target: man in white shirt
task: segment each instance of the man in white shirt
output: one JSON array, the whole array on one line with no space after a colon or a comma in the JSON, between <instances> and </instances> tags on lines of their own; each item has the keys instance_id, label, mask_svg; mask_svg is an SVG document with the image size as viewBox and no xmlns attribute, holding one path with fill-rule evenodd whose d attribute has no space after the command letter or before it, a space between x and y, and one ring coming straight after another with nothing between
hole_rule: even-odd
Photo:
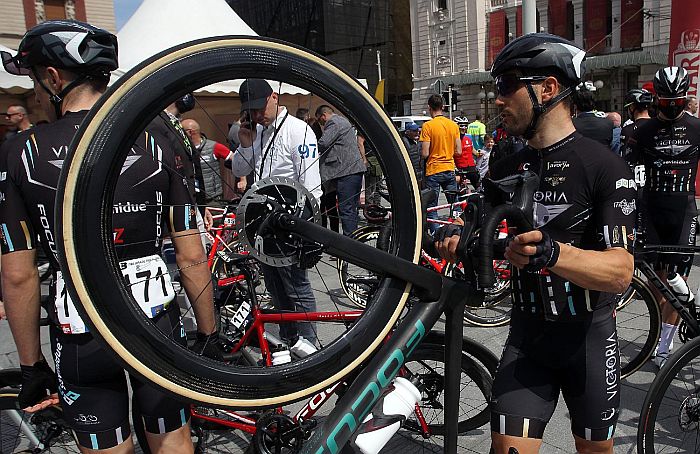
<instances>
[{"instance_id":1,"label":"man in white shirt","mask_svg":"<svg viewBox=\"0 0 700 454\"><path fill-rule=\"evenodd\" d=\"M271 176L288 178L298 181L319 200L322 194L318 155L317 139L312 129L303 121L288 113L287 109L279 104L279 96L264 79L247 79L241 86L239 93L242 105L241 110L246 118L242 121L239 133L240 147L231 157L233 174L239 177L247 175L253 171L257 180ZM316 304L306 270L294 265L283 267L274 267L263 264L262 268L267 289L276 308L301 312L312 312L316 310ZM280 324L280 335L292 346L300 335L314 344L317 338L314 325L309 322Z\"/></svg>"}]
</instances>

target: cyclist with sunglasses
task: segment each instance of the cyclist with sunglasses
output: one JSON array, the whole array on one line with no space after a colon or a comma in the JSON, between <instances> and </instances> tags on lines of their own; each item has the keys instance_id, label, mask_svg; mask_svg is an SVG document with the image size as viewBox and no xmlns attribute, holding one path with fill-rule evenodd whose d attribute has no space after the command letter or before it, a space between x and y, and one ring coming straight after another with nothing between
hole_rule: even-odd
<instances>
[{"instance_id":1,"label":"cyclist with sunglasses","mask_svg":"<svg viewBox=\"0 0 700 454\"><path fill-rule=\"evenodd\" d=\"M513 309L510 330L492 388L491 411L492 448L496 454L505 454L514 446L521 454L539 452L544 431L556 407L560 392L566 401L577 453L611 453L620 400L619 356L614 314L616 294L625 290L632 279L635 193L631 172L622 159L610 153L609 148L576 132L570 114L571 95L583 77L585 52L574 44L558 36L539 33L526 35L509 43L497 57L491 70L498 92L497 102L508 136L522 136L529 141L522 151L503 158L491 167L491 178L497 179L531 170L539 175L539 186L534 195L534 231L520 232L508 240L505 257L514 267L512 278ZM438 246L442 255L451 260L457 259L458 235L443 240ZM497 204L496 196L487 192L487 200Z\"/></svg>"},{"instance_id":2,"label":"cyclist with sunglasses","mask_svg":"<svg viewBox=\"0 0 700 454\"><path fill-rule=\"evenodd\" d=\"M656 73L653 83L657 98L657 116L639 125L627 139L628 160L634 168L637 181L644 188L640 200L641 204L642 226L645 232L645 241L650 244L694 245L697 226L697 210L695 202L695 183L697 171L700 141L700 119L684 114L687 92L690 85L690 76L683 67L666 67ZM657 293L657 300L661 302L662 314L662 331L660 341L653 361L656 366L663 367L672 349L674 337L679 321L676 311ZM687 279L692 265L692 254L663 254L658 257L656 267L663 279L672 271Z\"/></svg>"}]
</instances>

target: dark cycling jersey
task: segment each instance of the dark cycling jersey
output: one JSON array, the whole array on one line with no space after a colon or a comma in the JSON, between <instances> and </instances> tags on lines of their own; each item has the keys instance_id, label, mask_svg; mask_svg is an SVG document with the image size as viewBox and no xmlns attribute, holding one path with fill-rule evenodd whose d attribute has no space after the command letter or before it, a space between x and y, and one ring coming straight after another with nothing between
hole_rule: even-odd
<instances>
[{"instance_id":1,"label":"dark cycling jersey","mask_svg":"<svg viewBox=\"0 0 700 454\"><path fill-rule=\"evenodd\" d=\"M577 131L585 137L593 139L609 148L611 146L613 138L614 123L606 117L605 113L601 112L581 112L572 120Z\"/></svg>"},{"instance_id":2,"label":"dark cycling jersey","mask_svg":"<svg viewBox=\"0 0 700 454\"><path fill-rule=\"evenodd\" d=\"M649 120L651 118L639 118L634 122L622 128L620 139L622 154L623 158L627 159L627 154L631 151L628 147L626 149L627 141L633 135L634 131Z\"/></svg>"},{"instance_id":3,"label":"dark cycling jersey","mask_svg":"<svg viewBox=\"0 0 700 454\"><path fill-rule=\"evenodd\" d=\"M626 148L628 152L625 158L635 170L635 179L643 185L640 198L641 215L640 220L647 244L694 245L697 222L697 210L695 202L695 183L698 165L700 141L700 119L687 115L683 115L673 122L655 118L648 120L637 127L628 138ZM677 272L685 276L689 275L692 264L692 254L660 254L656 260L657 268Z\"/></svg>"},{"instance_id":4,"label":"dark cycling jersey","mask_svg":"<svg viewBox=\"0 0 700 454\"><path fill-rule=\"evenodd\" d=\"M536 172L540 178L539 188L534 195L535 227L549 233L554 240L572 245L581 249L602 251L608 248L620 247L631 251L635 237L635 206L636 186L629 169L623 160L595 141L575 133L546 149L538 150L528 147L518 153L499 160L491 169L492 179L498 179L528 170ZM512 281L514 306L522 311L552 320L564 320L584 317L599 309L609 310L616 298L613 294L585 289L545 269L537 273L529 273L515 269Z\"/></svg>"},{"instance_id":5,"label":"dark cycling jersey","mask_svg":"<svg viewBox=\"0 0 700 454\"><path fill-rule=\"evenodd\" d=\"M70 143L87 111L68 113L52 124L40 125L4 143L0 155L0 191L4 196L0 203L0 226L2 230L2 254L36 248L35 239L38 234L54 269L58 269L54 213L54 203L60 171ZM127 156L117 185L113 207L113 229L115 248L119 257L125 259L158 254L164 233L196 229L195 213L185 180L177 171L178 166L168 138L155 131L146 130L136 142Z\"/></svg>"}]
</instances>

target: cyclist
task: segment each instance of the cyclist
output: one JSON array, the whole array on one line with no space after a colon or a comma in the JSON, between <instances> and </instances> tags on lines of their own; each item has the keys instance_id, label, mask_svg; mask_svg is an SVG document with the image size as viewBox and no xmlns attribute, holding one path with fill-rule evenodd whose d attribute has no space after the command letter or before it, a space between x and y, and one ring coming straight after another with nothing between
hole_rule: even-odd
<instances>
[{"instance_id":1,"label":"cyclist","mask_svg":"<svg viewBox=\"0 0 700 454\"><path fill-rule=\"evenodd\" d=\"M539 186L535 194L534 231L520 232L509 240L504 257L514 265L512 279L513 309L510 331L494 382L491 404L492 448L499 454L514 446L521 454L538 452L543 432L555 409L561 391L567 404L577 453L611 453L620 400L619 361L614 313L616 294L625 290L632 279L633 258L630 252L634 237L634 189L630 184L632 175L624 161L610 153L609 148L576 132L570 116L570 95L583 76L585 51L559 36L539 33L526 35L509 43L496 58L491 70L498 92L497 103L508 135L524 136L529 142L525 149L500 160L491 167L491 176L496 179L530 170L540 174ZM456 261L459 235L446 236L437 246L444 257ZM442 232L460 230L452 226Z\"/></svg>"},{"instance_id":2,"label":"cyclist","mask_svg":"<svg viewBox=\"0 0 700 454\"><path fill-rule=\"evenodd\" d=\"M60 272L56 274L53 293L55 304L49 315L54 321L51 331L56 376L41 355L39 328L39 283L35 261L37 232L53 268L58 270L54 213L56 187L69 144L87 113L106 89L110 71L117 68L117 40L111 33L76 20L45 21L28 31L20 43L17 55L2 54L3 65L10 73L30 76L34 82L36 99L51 121L20 134L3 145L0 162L0 190L5 196L0 205L0 224L2 228L2 279L5 284L5 302L22 369L22 387L19 397L20 405L34 411L60 401L65 422L74 430L77 442L83 451L133 452L133 442L130 435L128 390L124 371L108 352L104 351L90 333L64 289ZM201 349L215 344L212 292L204 251L197 235L194 208L183 176L175 172L175 156L168 138L146 130L133 145L124 164L115 191L113 210L114 244L125 277L131 277L137 266L152 271L165 265L159 255L162 227L166 226L174 242L183 285L191 300L199 303L194 307L200 331L198 338ZM149 385L131 377L133 400L141 415L152 452L192 453L187 406ZM136 287L132 294L146 314L162 331L183 342L184 333L179 326L179 310L166 272L159 284L149 286L147 300ZM47 397L47 390L59 392Z\"/></svg>"},{"instance_id":3,"label":"cyclist","mask_svg":"<svg viewBox=\"0 0 700 454\"><path fill-rule=\"evenodd\" d=\"M454 160L456 169L456 177L457 185L466 187L466 180L469 180L470 184L476 189L479 183L479 173L476 168L475 155L476 153L473 146L471 137L467 133L468 124L469 124L467 117L456 117L454 121L458 124L461 143L462 154L454 156Z\"/></svg>"},{"instance_id":4,"label":"cyclist","mask_svg":"<svg viewBox=\"0 0 700 454\"><path fill-rule=\"evenodd\" d=\"M627 139L627 147L630 151L627 157L643 187L641 199L642 221L646 242L650 244L694 245L697 225L697 211L695 201L695 187L700 141L700 119L684 113L687 92L690 84L689 74L684 68L667 67L657 71L653 82L658 102L658 113L656 117L648 120L638 126ZM658 367L662 367L670 353L679 318L672 306L666 304L661 295L654 290L662 309L662 329L660 341L653 361ZM663 254L658 257L655 267L664 281L668 273L675 272L687 279L692 265L692 254Z\"/></svg>"},{"instance_id":5,"label":"cyclist","mask_svg":"<svg viewBox=\"0 0 700 454\"><path fill-rule=\"evenodd\" d=\"M653 101L653 94L645 89L637 88L631 90L626 93L624 106L631 121L629 124L625 124L621 132L620 140L623 152L623 158L626 154L625 146L628 137L630 137L635 129L650 119L649 108Z\"/></svg>"},{"instance_id":6,"label":"cyclist","mask_svg":"<svg viewBox=\"0 0 700 454\"><path fill-rule=\"evenodd\" d=\"M611 148L613 143L614 129L614 124L612 120L608 119L605 113L597 110L593 94L597 90L591 81L586 81L577 88L574 94L574 99L577 110L577 114L573 121L575 127L578 132L585 136L595 140Z\"/></svg>"}]
</instances>

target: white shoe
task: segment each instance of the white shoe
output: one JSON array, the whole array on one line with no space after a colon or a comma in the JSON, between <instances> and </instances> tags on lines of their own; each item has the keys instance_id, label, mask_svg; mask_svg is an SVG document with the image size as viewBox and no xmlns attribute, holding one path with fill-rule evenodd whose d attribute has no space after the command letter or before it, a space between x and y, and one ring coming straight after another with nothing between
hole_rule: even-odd
<instances>
[{"instance_id":1,"label":"white shoe","mask_svg":"<svg viewBox=\"0 0 700 454\"><path fill-rule=\"evenodd\" d=\"M669 353L657 353L652 360L655 366L656 365L660 370L665 365L670 355Z\"/></svg>"}]
</instances>

